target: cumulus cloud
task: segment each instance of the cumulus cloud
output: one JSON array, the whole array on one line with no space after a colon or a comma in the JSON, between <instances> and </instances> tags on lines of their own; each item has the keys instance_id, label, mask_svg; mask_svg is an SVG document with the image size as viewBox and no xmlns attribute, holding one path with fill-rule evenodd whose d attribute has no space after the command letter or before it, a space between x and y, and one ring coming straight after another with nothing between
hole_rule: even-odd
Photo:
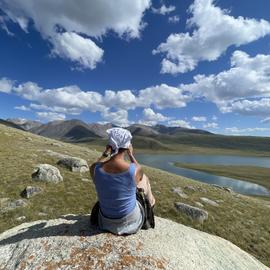
<instances>
[{"instance_id":1,"label":"cumulus cloud","mask_svg":"<svg viewBox=\"0 0 270 270\"><path fill-rule=\"evenodd\" d=\"M191 99L191 97L183 92L184 91L180 88L169 86L165 84L160 84L162 85L153 86L139 91L139 93L137 103L139 107L149 107L152 105L156 107L157 109L172 108L178 108L185 107L187 102Z\"/></svg>"},{"instance_id":2,"label":"cumulus cloud","mask_svg":"<svg viewBox=\"0 0 270 270\"><path fill-rule=\"evenodd\" d=\"M151 108L145 108L143 111L143 117L141 121L139 121L139 123L151 126L153 126L160 122L164 122L169 120L170 118L163 115L164 114L154 112Z\"/></svg>"},{"instance_id":3,"label":"cumulus cloud","mask_svg":"<svg viewBox=\"0 0 270 270\"><path fill-rule=\"evenodd\" d=\"M218 124L215 122L210 122L212 123L207 123L203 125L203 128L208 129L217 129L218 128Z\"/></svg>"},{"instance_id":4,"label":"cumulus cloud","mask_svg":"<svg viewBox=\"0 0 270 270\"><path fill-rule=\"evenodd\" d=\"M230 15L228 11L220 8L214 5L213 0L195 0L193 4L190 6L189 11L192 15L190 19L189 18L186 25L196 29L191 33L180 33L172 34L167 38L166 42L160 44L157 49L152 52L155 54L165 54L165 57L162 61L162 66L161 73L172 73L170 74L184 73L195 69L199 61L213 61L219 58L227 49L229 47L233 45L237 47L241 45L249 43L258 39L270 33L270 23L264 19L259 20L240 17L236 18Z\"/></svg>"},{"instance_id":5,"label":"cumulus cloud","mask_svg":"<svg viewBox=\"0 0 270 270\"><path fill-rule=\"evenodd\" d=\"M57 55L63 58L65 58L77 63L79 67L94 69L97 63L101 61L103 56L104 51L96 45L93 41L88 38L85 38L75 33L66 32L55 35L54 39L51 40L54 46L52 53L53 55Z\"/></svg>"},{"instance_id":6,"label":"cumulus cloud","mask_svg":"<svg viewBox=\"0 0 270 270\"><path fill-rule=\"evenodd\" d=\"M110 111L109 109L105 109L101 114L104 120L113 124L121 127L125 127L129 125L130 124L128 120L128 111L126 110Z\"/></svg>"},{"instance_id":7,"label":"cumulus cloud","mask_svg":"<svg viewBox=\"0 0 270 270\"><path fill-rule=\"evenodd\" d=\"M52 53L61 57L69 59L81 68L87 68L92 69L96 67L96 64L102 60L103 50L92 40L103 37L109 31L114 31L119 37L132 38L139 38L140 32L144 25L142 20L145 10L149 8L151 4L151 0L135 0L131 1L121 0L114 1L98 0L81 0L79 8L77 2L72 0L60 0L56 1L52 0L40 1L30 0L26 1L14 0L4 0L0 2L0 8L5 14L2 21L2 27L11 20L19 25L25 32L29 31L31 23L41 34L44 39L49 41L52 45Z\"/></svg>"},{"instance_id":8,"label":"cumulus cloud","mask_svg":"<svg viewBox=\"0 0 270 270\"><path fill-rule=\"evenodd\" d=\"M18 110L25 111L30 111L31 109L30 108L23 105L19 106L15 106L14 108Z\"/></svg>"},{"instance_id":9,"label":"cumulus cloud","mask_svg":"<svg viewBox=\"0 0 270 270\"><path fill-rule=\"evenodd\" d=\"M199 122L206 122L207 120L208 119L204 116L193 116L192 119L192 121Z\"/></svg>"},{"instance_id":10,"label":"cumulus cloud","mask_svg":"<svg viewBox=\"0 0 270 270\"><path fill-rule=\"evenodd\" d=\"M9 93L11 92L13 85L13 81L10 80L6 78L1 78L0 81L0 92Z\"/></svg>"},{"instance_id":11,"label":"cumulus cloud","mask_svg":"<svg viewBox=\"0 0 270 270\"><path fill-rule=\"evenodd\" d=\"M116 109L134 109L136 106L137 100L134 94L129 90L115 91L117 92L110 90L106 90L105 93L103 101L106 107L112 107Z\"/></svg>"},{"instance_id":12,"label":"cumulus cloud","mask_svg":"<svg viewBox=\"0 0 270 270\"><path fill-rule=\"evenodd\" d=\"M165 84L149 87L144 89L138 90L136 96L131 90L113 91L107 89L103 95L95 91L84 91L75 85L49 89L44 89L34 82L25 82L27 83L15 84L10 85L9 93L17 95L31 102L28 108L35 110L66 114L77 115L84 111L97 112L101 112L103 117L107 119L112 119L111 115L117 119L124 117L123 124L120 119L113 122L123 125L127 123L126 111L139 107L144 108L149 108L151 105L158 109L169 108L179 108L184 107L191 97L183 92L180 88L169 86ZM160 119L157 121L162 121L162 115L158 113L154 113L151 109L145 111L145 116L150 117L150 110ZM12 81L6 79L1 79L5 84Z\"/></svg>"},{"instance_id":13,"label":"cumulus cloud","mask_svg":"<svg viewBox=\"0 0 270 270\"><path fill-rule=\"evenodd\" d=\"M190 124L188 121L182 120L170 120L169 122L168 120L168 125L174 127L179 127L191 129L195 129L195 127L191 125Z\"/></svg>"},{"instance_id":14,"label":"cumulus cloud","mask_svg":"<svg viewBox=\"0 0 270 270\"><path fill-rule=\"evenodd\" d=\"M231 103L226 103L222 108L221 106L221 111L226 113L230 112L234 112L245 115L254 115L261 116L270 115L270 98L263 98L254 100L243 99L245 100L232 101Z\"/></svg>"},{"instance_id":15,"label":"cumulus cloud","mask_svg":"<svg viewBox=\"0 0 270 270\"><path fill-rule=\"evenodd\" d=\"M168 22L171 23L178 23L180 21L180 17L177 15L173 15L175 16L171 16L168 18Z\"/></svg>"},{"instance_id":16,"label":"cumulus cloud","mask_svg":"<svg viewBox=\"0 0 270 270\"><path fill-rule=\"evenodd\" d=\"M37 112L36 114L39 119L39 120L43 121L45 121L43 120L48 121L65 120L66 116L63 114L61 114L53 112Z\"/></svg>"},{"instance_id":17,"label":"cumulus cloud","mask_svg":"<svg viewBox=\"0 0 270 270\"><path fill-rule=\"evenodd\" d=\"M50 111L60 113L68 114L73 115L77 115L81 114L82 110L79 108L68 108L55 106L51 106L43 105L39 104L31 103L29 107L32 109L37 110Z\"/></svg>"},{"instance_id":18,"label":"cumulus cloud","mask_svg":"<svg viewBox=\"0 0 270 270\"><path fill-rule=\"evenodd\" d=\"M235 112L246 115L264 115L270 113L270 79L269 75L270 69L270 55L265 55L259 54L253 57L242 51L235 51L231 58L231 68L215 75L213 74L208 76L202 75L198 75L194 77L194 83L179 86L184 91L188 91L192 93L193 97L203 97L217 105L220 111L224 113Z\"/></svg>"},{"instance_id":19,"label":"cumulus cloud","mask_svg":"<svg viewBox=\"0 0 270 270\"><path fill-rule=\"evenodd\" d=\"M152 8L152 12L157 14L164 15L168 14L174 11L176 8L175 6L171 5L167 7L167 6L163 4L160 8Z\"/></svg>"}]
</instances>

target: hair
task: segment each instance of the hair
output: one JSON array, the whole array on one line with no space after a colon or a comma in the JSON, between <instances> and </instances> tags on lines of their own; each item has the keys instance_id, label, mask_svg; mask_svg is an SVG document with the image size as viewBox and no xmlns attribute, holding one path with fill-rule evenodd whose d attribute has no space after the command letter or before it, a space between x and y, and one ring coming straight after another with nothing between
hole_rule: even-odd
<instances>
[{"instance_id":1,"label":"hair","mask_svg":"<svg viewBox=\"0 0 270 270\"><path fill-rule=\"evenodd\" d=\"M128 150L127 148L119 148L118 151L118 153L122 153Z\"/></svg>"}]
</instances>

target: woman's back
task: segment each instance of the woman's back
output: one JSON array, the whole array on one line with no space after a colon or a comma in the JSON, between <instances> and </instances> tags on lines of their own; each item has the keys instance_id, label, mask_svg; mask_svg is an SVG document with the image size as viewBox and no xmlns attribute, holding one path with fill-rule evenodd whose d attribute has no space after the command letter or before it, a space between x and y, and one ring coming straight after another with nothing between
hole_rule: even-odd
<instances>
[{"instance_id":1,"label":"woman's back","mask_svg":"<svg viewBox=\"0 0 270 270\"><path fill-rule=\"evenodd\" d=\"M98 163L95 168L94 181L100 204L101 211L103 215L109 218L119 218L123 217L127 215L133 211L136 205L136 186L135 173L136 167L134 163L128 164L116 162L109 162L104 164Z\"/></svg>"}]
</instances>

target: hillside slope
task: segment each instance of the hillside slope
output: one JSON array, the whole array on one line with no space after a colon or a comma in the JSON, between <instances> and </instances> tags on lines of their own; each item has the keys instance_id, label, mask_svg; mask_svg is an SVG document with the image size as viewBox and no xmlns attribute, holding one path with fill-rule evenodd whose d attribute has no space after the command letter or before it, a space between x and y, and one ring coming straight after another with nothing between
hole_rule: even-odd
<instances>
[{"instance_id":1,"label":"hillside slope","mask_svg":"<svg viewBox=\"0 0 270 270\"><path fill-rule=\"evenodd\" d=\"M22 190L27 186L41 187L44 191L28 199L24 199L26 205L7 212L1 213L0 226L0 233L20 223L44 219L55 219L64 214L73 213L79 215L86 215L97 199L93 184L88 173L80 173L72 172L57 165L60 154L84 158L90 165L98 157L99 153L92 149L49 139L26 132L0 125L0 210L5 201L13 202L20 199ZM156 169L144 167L145 173L150 177L153 191L157 201L155 212L158 215L212 234L220 236L232 242L257 258L265 264L270 265L270 230L269 226L270 202L228 192L222 189L185 178ZM57 184L32 181L31 175L36 165L46 163L58 168L64 180ZM199 201L204 210L208 212L208 219L201 223L195 221L189 217L179 212L174 206L179 202L197 207ZM205 197L216 202L218 206L202 203L201 197ZM172 191L176 188L182 189L187 196L183 197Z\"/></svg>"},{"instance_id":2,"label":"hillside slope","mask_svg":"<svg viewBox=\"0 0 270 270\"><path fill-rule=\"evenodd\" d=\"M60 139L66 141L74 141L78 140L82 138L96 138L98 137L90 128L87 124L82 121L78 120L68 120L66 121L57 121L49 122L49 123L30 130L33 133L47 137L56 139Z\"/></svg>"},{"instance_id":3,"label":"hillside slope","mask_svg":"<svg viewBox=\"0 0 270 270\"><path fill-rule=\"evenodd\" d=\"M201 232L171 221L156 217L156 228L146 231L140 231L134 235L121 237L101 232L89 226L89 216L68 215L54 220L44 220L20 225L0 235L0 269L22 269L26 270L39 269L120 269L145 269L154 270L158 269L207 270L211 269L228 270L245 270L249 269L264 270L269 269L254 258L229 242L221 238Z\"/></svg>"},{"instance_id":4,"label":"hillside slope","mask_svg":"<svg viewBox=\"0 0 270 270\"><path fill-rule=\"evenodd\" d=\"M2 119L0 119L0 124L5 126L14 128L22 130L25 130L23 128L16 124L8 121L6 121Z\"/></svg>"}]
</instances>

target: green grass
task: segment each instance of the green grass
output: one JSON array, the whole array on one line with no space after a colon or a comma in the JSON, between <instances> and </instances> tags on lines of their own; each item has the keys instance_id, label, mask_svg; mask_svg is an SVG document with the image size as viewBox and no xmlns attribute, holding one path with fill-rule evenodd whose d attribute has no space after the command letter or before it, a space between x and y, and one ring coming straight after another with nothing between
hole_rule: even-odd
<instances>
[{"instance_id":1,"label":"green grass","mask_svg":"<svg viewBox=\"0 0 270 270\"><path fill-rule=\"evenodd\" d=\"M21 191L28 185L39 186L44 189L43 193L28 199L28 206L11 211L1 215L0 224L0 233L22 223L42 219L52 219L68 213L81 214L88 214L96 199L93 182L83 182L82 178L90 178L89 173L74 173L56 165L58 159L49 155L45 150L49 149L53 151L83 158L90 164L98 157L99 153L86 146L75 145L64 143L59 147L52 145L54 141L49 139L6 127L0 125L0 198L7 197L11 200L19 199ZM186 225L227 239L254 256L270 267L270 229L269 225L270 205L269 201L227 192L206 184L162 171L154 168L144 167L144 171L150 178L153 192L156 198L157 204L155 210L156 215L173 220ZM206 204L204 209L208 211L210 217L202 224L198 224L175 210L174 202L183 202L195 206L195 201L200 201L200 197L206 197L213 200L222 200L217 208ZM65 180L58 184L47 184L31 181L31 175L35 165L41 163L48 163L58 167ZM196 192L186 191L189 197L185 200L170 190L174 187L179 187L183 188L189 184L196 188ZM22 216L27 218L23 221L17 221L16 218ZM48 214L40 217L40 212Z\"/></svg>"},{"instance_id":2,"label":"green grass","mask_svg":"<svg viewBox=\"0 0 270 270\"><path fill-rule=\"evenodd\" d=\"M261 185L269 189L270 189L270 168L259 167L255 166L239 166L215 165L203 164L183 163L175 163L176 166L189 169L201 171L216 175L234 178L251 182Z\"/></svg>"},{"instance_id":3,"label":"green grass","mask_svg":"<svg viewBox=\"0 0 270 270\"><path fill-rule=\"evenodd\" d=\"M223 155L255 156L270 157L270 151L265 150L270 148L270 144L268 145L269 138L266 140L265 138L259 139L255 137L248 137L246 143L236 147L234 142L230 147L231 140L232 142L234 138L227 136L199 135L179 136L162 136L154 138L150 138L138 136L135 136L133 140L133 145L137 153L143 153L180 154L193 154L216 155L214 154ZM104 150L104 146L108 141L104 139L94 139L83 142L82 141L75 144L85 146L93 149L94 148L100 151ZM259 147L256 147L257 142L259 142ZM236 143L239 137L235 137ZM223 138L227 143L222 142Z\"/></svg>"}]
</instances>

